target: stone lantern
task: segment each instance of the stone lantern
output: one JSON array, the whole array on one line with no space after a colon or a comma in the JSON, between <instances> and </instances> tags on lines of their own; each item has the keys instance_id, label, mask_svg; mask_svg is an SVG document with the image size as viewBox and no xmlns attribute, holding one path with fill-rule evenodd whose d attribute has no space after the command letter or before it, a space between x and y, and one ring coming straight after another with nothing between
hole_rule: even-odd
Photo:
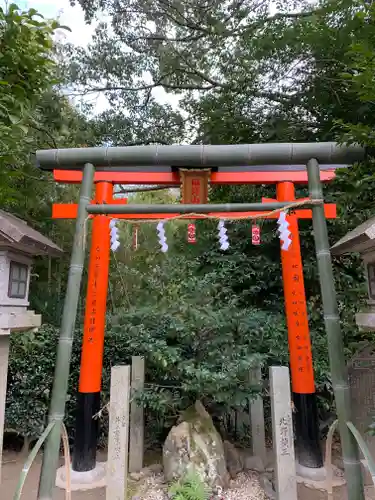
<instances>
[{"instance_id":1,"label":"stone lantern","mask_svg":"<svg viewBox=\"0 0 375 500\"><path fill-rule=\"evenodd\" d=\"M338 256L349 253L359 253L363 261L365 267L366 273L368 292L368 307L363 311L356 314L356 323L360 329L371 331L375 331L375 216L368 220L350 232L335 244L331 249L332 255Z\"/></svg>"},{"instance_id":2,"label":"stone lantern","mask_svg":"<svg viewBox=\"0 0 375 500\"><path fill-rule=\"evenodd\" d=\"M357 429L362 435L371 455L375 456L375 437L368 433L369 426L373 424L375 412L375 346L373 342L363 342L358 345L359 349L348 363L348 373L350 386L352 413L352 419ZM356 324L363 331L375 331L375 216L368 220L350 232L332 247L331 254L338 256L350 253L359 253L365 266L368 294L367 307L356 314ZM365 485L372 485L373 483L371 475L368 470L367 462L361 453Z\"/></svg>"},{"instance_id":3,"label":"stone lantern","mask_svg":"<svg viewBox=\"0 0 375 500\"><path fill-rule=\"evenodd\" d=\"M2 452L7 379L9 347L9 339L11 333L38 329L41 325L41 316L28 309L29 303L29 289L32 263L35 256L48 256L57 257L62 254L62 250L50 240L29 226L22 220L0 209L0 474L1 472L1 456Z\"/></svg>"}]
</instances>

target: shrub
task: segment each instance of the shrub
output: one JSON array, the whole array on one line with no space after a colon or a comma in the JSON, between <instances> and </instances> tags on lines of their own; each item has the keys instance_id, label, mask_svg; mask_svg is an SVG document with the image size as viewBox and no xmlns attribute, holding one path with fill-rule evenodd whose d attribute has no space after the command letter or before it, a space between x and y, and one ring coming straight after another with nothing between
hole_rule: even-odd
<instances>
[{"instance_id":1,"label":"shrub","mask_svg":"<svg viewBox=\"0 0 375 500\"><path fill-rule=\"evenodd\" d=\"M10 349L6 414L6 427L14 430L25 436L35 437L40 435L45 426L48 411L55 366L56 352L59 330L55 327L48 325L44 325L35 333L16 333L11 336ZM75 399L74 395L77 387L77 375L79 364L79 343L76 342L73 350L68 398L67 403L67 424L70 428L72 424L73 408Z\"/></svg>"},{"instance_id":2,"label":"shrub","mask_svg":"<svg viewBox=\"0 0 375 500\"><path fill-rule=\"evenodd\" d=\"M205 485L198 474L192 471L182 479L171 486L169 490L170 495L173 500L208 500L210 495L209 488L205 486Z\"/></svg>"},{"instance_id":3,"label":"shrub","mask_svg":"<svg viewBox=\"0 0 375 500\"><path fill-rule=\"evenodd\" d=\"M280 363L280 351L285 350L285 329L280 317L269 315L257 310L237 310L228 306L214 309L205 306L193 307L185 302L179 302L166 311L162 309L145 308L130 311L117 319L118 323L109 330L112 341L117 337L122 337L123 349L136 355L145 356L147 370L145 391L139 397L143 404L154 413L175 419L179 412L199 399L209 408L226 411L230 408L246 408L250 396L256 391L249 381L249 373L252 367L263 362L268 358ZM115 346L116 342L107 343L107 351ZM273 337L272 345L265 343ZM112 359L115 353L106 357Z\"/></svg>"},{"instance_id":4,"label":"shrub","mask_svg":"<svg viewBox=\"0 0 375 500\"><path fill-rule=\"evenodd\" d=\"M179 413L197 399L201 399L214 418L223 421L225 415L237 410L246 409L249 399L255 392L249 381L249 370L261 361L265 367L264 374L267 378L267 366L274 364L288 364L289 358L285 322L282 315L253 309L239 309L230 304L220 307L212 304L209 300L202 299L200 305L182 299L165 309L162 304L133 309L116 317L109 317L105 341L102 398L103 406L109 401L110 371L112 365L131 363L131 355L143 355L146 361L146 378L145 391L136 397L145 405L149 436L160 441L164 436L164 429L174 424ZM13 429L25 436L39 436L46 422L54 373L58 332L56 327L44 324L37 333L21 333L12 335L10 352L6 417L6 427ZM75 331L65 420L70 436L73 437L75 400L80 362L81 329ZM329 382L325 334L319 331L314 338L318 387L324 387ZM102 438L105 439L107 424L105 418L102 424Z\"/></svg>"}]
</instances>

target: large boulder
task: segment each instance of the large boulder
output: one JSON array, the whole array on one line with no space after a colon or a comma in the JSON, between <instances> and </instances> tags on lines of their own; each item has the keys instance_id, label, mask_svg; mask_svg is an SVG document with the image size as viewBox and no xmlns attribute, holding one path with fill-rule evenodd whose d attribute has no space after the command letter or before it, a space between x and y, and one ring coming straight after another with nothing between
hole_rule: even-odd
<instances>
[{"instance_id":1,"label":"large boulder","mask_svg":"<svg viewBox=\"0 0 375 500\"><path fill-rule=\"evenodd\" d=\"M219 486L223 488L227 487L229 483L229 477L225 460L223 442L213 423L212 419L205 409L201 402L197 401L194 405L184 412L178 425L172 428L164 444L163 451L163 460L164 474L167 481L170 482L184 478L188 472L193 471L198 473L207 486L214 488Z\"/></svg>"}]
</instances>

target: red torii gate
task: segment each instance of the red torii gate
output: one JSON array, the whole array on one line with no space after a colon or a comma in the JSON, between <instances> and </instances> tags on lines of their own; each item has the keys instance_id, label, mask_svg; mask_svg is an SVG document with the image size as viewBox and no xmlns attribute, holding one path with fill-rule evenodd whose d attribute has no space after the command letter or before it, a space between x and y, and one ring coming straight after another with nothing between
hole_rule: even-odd
<instances>
[{"instance_id":1,"label":"red torii gate","mask_svg":"<svg viewBox=\"0 0 375 500\"><path fill-rule=\"evenodd\" d=\"M99 410L102 372L110 248L109 222L111 218L122 219L167 219L179 215L177 206L174 214L131 214L99 215L94 216L89 267L78 399L77 404L76 429L73 458L73 470L81 472L95 469L98 429L98 421L92 418ZM288 251L281 251L286 316L287 320L293 397L296 410L297 443L296 448L300 465L319 469L323 464L319 441L319 434L312 358L298 226L298 219L312 219L311 209L298 209L288 215L292 242ZM307 170L258 170L254 168L211 172L210 181L211 185L228 184L277 184L277 201L303 201L295 199L294 184L307 184ZM94 179L96 186L95 198L91 203L121 204L128 203L126 199L113 198L113 184L124 184L181 186L180 172L167 169L160 172L97 170ZM53 219L76 218L77 204L53 204ZM81 183L82 172L69 170L54 170L54 181L61 183ZM260 215L265 212L222 212L211 215L230 218ZM335 170L321 170L321 182L328 182L335 178ZM325 204L326 218L336 218L336 204ZM271 214L268 219L277 219L279 214ZM262 199L264 204L275 200Z\"/></svg>"}]
</instances>

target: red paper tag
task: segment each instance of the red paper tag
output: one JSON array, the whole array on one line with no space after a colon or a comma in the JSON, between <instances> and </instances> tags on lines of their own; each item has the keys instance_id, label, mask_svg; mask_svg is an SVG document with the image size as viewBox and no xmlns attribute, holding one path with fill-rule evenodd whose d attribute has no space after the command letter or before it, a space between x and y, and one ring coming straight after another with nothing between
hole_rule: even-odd
<instances>
[{"instance_id":1,"label":"red paper tag","mask_svg":"<svg viewBox=\"0 0 375 500\"><path fill-rule=\"evenodd\" d=\"M189 223L188 226L188 243L196 243L196 227L194 223Z\"/></svg>"},{"instance_id":2,"label":"red paper tag","mask_svg":"<svg viewBox=\"0 0 375 500\"><path fill-rule=\"evenodd\" d=\"M133 228L133 249L136 250L138 249L138 228L139 227L135 226Z\"/></svg>"},{"instance_id":3,"label":"red paper tag","mask_svg":"<svg viewBox=\"0 0 375 500\"><path fill-rule=\"evenodd\" d=\"M255 245L260 245L260 227L257 225L253 225L252 228L252 244Z\"/></svg>"}]
</instances>

